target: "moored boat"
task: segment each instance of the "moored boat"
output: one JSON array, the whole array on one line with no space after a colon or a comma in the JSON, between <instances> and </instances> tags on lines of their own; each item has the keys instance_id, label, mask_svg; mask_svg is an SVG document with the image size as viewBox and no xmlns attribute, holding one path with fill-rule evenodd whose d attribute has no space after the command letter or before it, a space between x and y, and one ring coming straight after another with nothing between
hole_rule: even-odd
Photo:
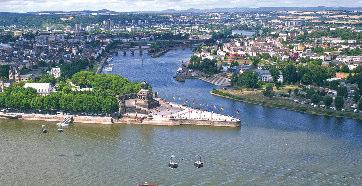
<instances>
[{"instance_id":1,"label":"moored boat","mask_svg":"<svg viewBox=\"0 0 362 186\"><path fill-rule=\"evenodd\" d=\"M112 72L113 70L113 64L108 64L110 65L108 65L103 69L107 72Z\"/></svg>"}]
</instances>

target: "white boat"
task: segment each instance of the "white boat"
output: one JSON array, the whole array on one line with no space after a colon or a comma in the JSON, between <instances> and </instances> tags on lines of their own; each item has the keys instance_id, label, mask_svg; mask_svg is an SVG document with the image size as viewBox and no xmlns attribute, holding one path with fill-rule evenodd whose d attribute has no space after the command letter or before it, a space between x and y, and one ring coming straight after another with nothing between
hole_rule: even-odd
<instances>
[{"instance_id":1,"label":"white boat","mask_svg":"<svg viewBox=\"0 0 362 186\"><path fill-rule=\"evenodd\" d=\"M103 69L108 72L112 72L113 70L113 64L110 64L108 65Z\"/></svg>"},{"instance_id":2,"label":"white boat","mask_svg":"<svg viewBox=\"0 0 362 186\"><path fill-rule=\"evenodd\" d=\"M56 124L58 125L56 126L61 127L67 127L71 124L63 122L60 122Z\"/></svg>"},{"instance_id":3,"label":"white boat","mask_svg":"<svg viewBox=\"0 0 362 186\"><path fill-rule=\"evenodd\" d=\"M57 123L57 126L61 128L66 127L67 127L71 124L73 119L71 118L73 117L68 117L66 118L65 118L63 122L61 122Z\"/></svg>"},{"instance_id":4,"label":"white boat","mask_svg":"<svg viewBox=\"0 0 362 186\"><path fill-rule=\"evenodd\" d=\"M108 62L112 61L113 58L111 57L107 59L107 63Z\"/></svg>"}]
</instances>

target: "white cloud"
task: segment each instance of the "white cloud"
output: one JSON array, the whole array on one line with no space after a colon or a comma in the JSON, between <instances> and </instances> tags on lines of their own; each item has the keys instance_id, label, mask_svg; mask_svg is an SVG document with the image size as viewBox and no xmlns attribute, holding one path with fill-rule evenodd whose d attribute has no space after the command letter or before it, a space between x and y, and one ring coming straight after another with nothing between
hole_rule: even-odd
<instances>
[{"instance_id":1,"label":"white cloud","mask_svg":"<svg viewBox=\"0 0 362 186\"><path fill-rule=\"evenodd\" d=\"M282 6L346 6L353 7L362 6L362 2L354 0L303 0L305 1L297 0L223 0L150 0L0 0L0 11L23 12L49 10L67 10L65 11L74 10L91 10L108 9L118 11L127 11L150 10L179 9L197 8L201 9L214 8L241 7Z\"/></svg>"}]
</instances>

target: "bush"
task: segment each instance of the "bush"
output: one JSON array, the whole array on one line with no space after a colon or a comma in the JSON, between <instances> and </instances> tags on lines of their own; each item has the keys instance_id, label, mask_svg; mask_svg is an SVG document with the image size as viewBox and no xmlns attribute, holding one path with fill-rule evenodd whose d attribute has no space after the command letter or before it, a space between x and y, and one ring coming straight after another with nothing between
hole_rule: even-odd
<instances>
[{"instance_id":1,"label":"bush","mask_svg":"<svg viewBox=\"0 0 362 186\"><path fill-rule=\"evenodd\" d=\"M325 96L323 100L325 105L327 108L331 106L333 102L333 98L329 96Z\"/></svg>"},{"instance_id":2,"label":"bush","mask_svg":"<svg viewBox=\"0 0 362 186\"><path fill-rule=\"evenodd\" d=\"M267 97L270 97L270 99L273 95L273 85L271 84L267 84L265 90L263 91L263 95Z\"/></svg>"},{"instance_id":3,"label":"bush","mask_svg":"<svg viewBox=\"0 0 362 186\"><path fill-rule=\"evenodd\" d=\"M358 108L361 112L362 110L362 99L360 99L358 103Z\"/></svg>"},{"instance_id":4,"label":"bush","mask_svg":"<svg viewBox=\"0 0 362 186\"><path fill-rule=\"evenodd\" d=\"M337 96L335 99L335 106L337 110L341 110L344 106L344 98L340 96Z\"/></svg>"}]
</instances>

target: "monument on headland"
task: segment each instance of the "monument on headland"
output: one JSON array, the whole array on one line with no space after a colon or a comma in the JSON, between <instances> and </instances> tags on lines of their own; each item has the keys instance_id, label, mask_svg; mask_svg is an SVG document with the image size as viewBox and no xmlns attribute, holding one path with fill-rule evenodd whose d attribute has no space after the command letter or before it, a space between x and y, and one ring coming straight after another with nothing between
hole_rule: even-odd
<instances>
[{"instance_id":1,"label":"monument on headland","mask_svg":"<svg viewBox=\"0 0 362 186\"><path fill-rule=\"evenodd\" d=\"M181 105L174 103L169 102L165 100L158 98L156 94L155 95L147 84L148 83L143 83L141 90L137 93L118 96L119 110L119 118L115 123L130 124L164 125L172 126L181 125L198 125L215 126L236 127L240 126L240 120L232 117L214 113L212 112L204 111Z\"/></svg>"},{"instance_id":2,"label":"monument on headland","mask_svg":"<svg viewBox=\"0 0 362 186\"><path fill-rule=\"evenodd\" d=\"M119 109L119 113L121 114L130 113L139 113L148 114L150 109L152 109L160 106L160 102L154 99L154 94L150 89L149 85L145 82L144 83L143 81L141 90L136 94L128 94L120 96L118 96Z\"/></svg>"}]
</instances>

